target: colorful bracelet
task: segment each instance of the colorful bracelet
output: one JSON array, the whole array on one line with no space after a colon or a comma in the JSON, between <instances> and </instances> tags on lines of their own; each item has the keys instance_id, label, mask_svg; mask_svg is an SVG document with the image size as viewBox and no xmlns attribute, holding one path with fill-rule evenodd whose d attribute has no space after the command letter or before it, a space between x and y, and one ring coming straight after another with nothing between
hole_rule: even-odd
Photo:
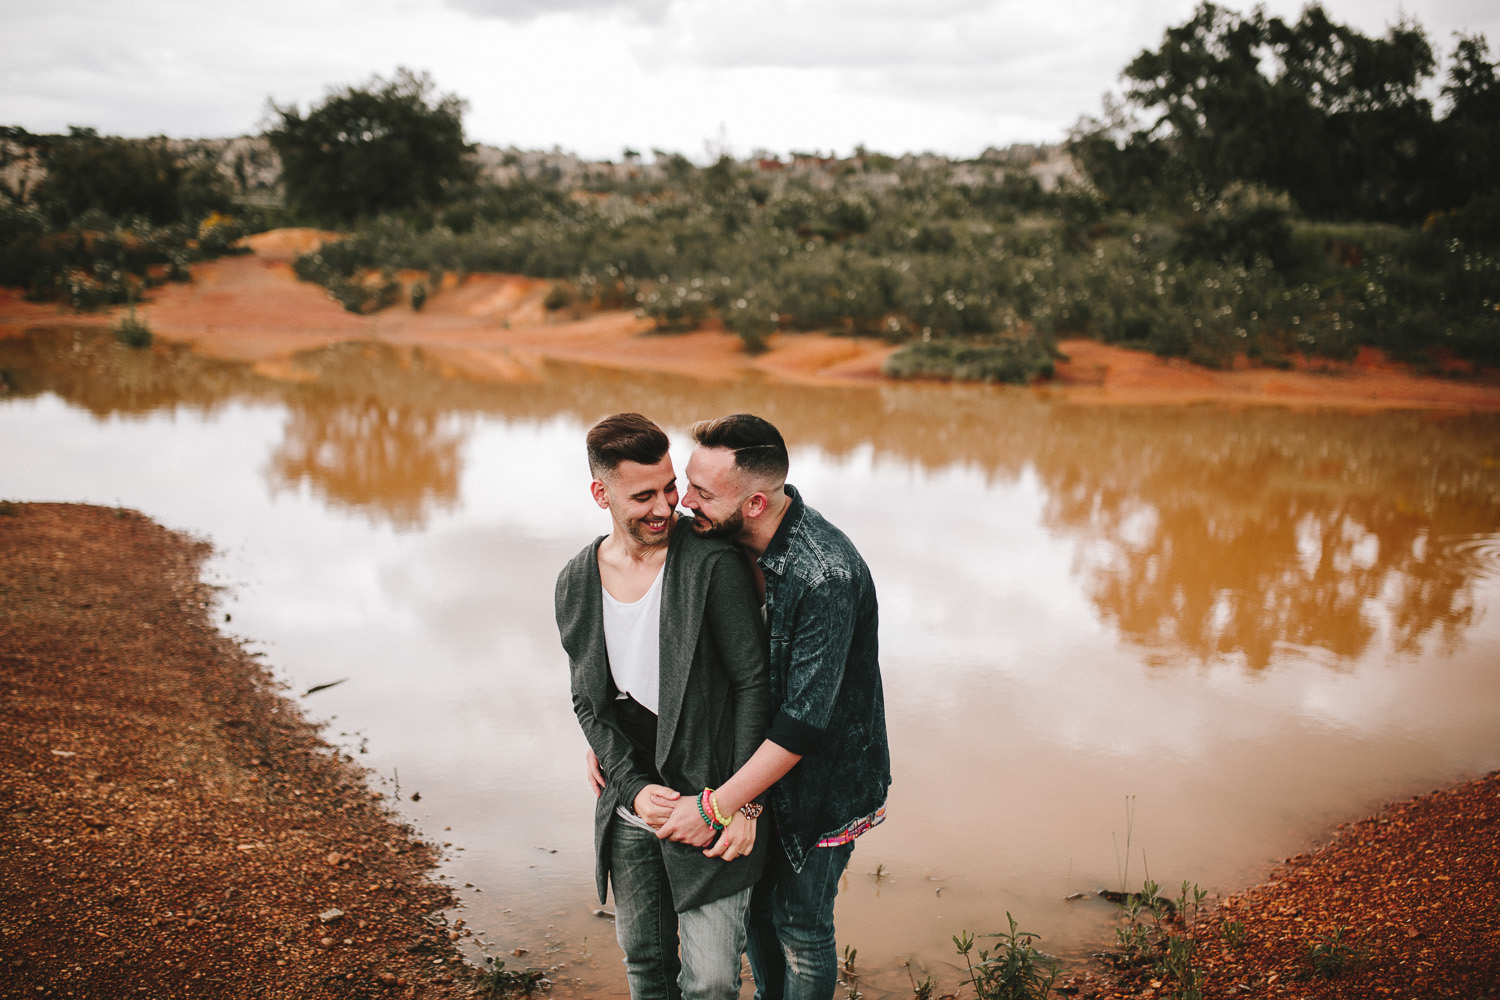
<instances>
[{"instance_id":1,"label":"colorful bracelet","mask_svg":"<svg viewBox=\"0 0 1500 1000\"><path fill-rule=\"evenodd\" d=\"M727 817L720 812L716 800L713 790L709 789L706 792L710 808L721 829L729 826L733 819L733 814Z\"/></svg>"},{"instance_id":2,"label":"colorful bracelet","mask_svg":"<svg viewBox=\"0 0 1500 1000\"><path fill-rule=\"evenodd\" d=\"M723 826L717 822L709 813L705 806L705 800L709 794L709 790L705 789L706 790L697 797L697 805L700 816L711 829L718 830L722 830Z\"/></svg>"}]
</instances>

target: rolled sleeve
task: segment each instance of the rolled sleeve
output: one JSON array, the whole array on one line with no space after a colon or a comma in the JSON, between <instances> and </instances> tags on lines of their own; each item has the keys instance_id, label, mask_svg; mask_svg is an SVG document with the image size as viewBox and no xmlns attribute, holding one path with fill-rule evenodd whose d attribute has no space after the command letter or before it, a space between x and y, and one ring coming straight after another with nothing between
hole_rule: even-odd
<instances>
[{"instance_id":1,"label":"rolled sleeve","mask_svg":"<svg viewBox=\"0 0 1500 1000\"><path fill-rule=\"evenodd\" d=\"M795 641L790 643L781 709L773 723L772 738L790 752L805 753L820 743L832 717L836 698L842 684L854 631L855 589L853 581L843 574L833 573L825 576L801 595L794 620ZM792 742L783 742L776 734Z\"/></svg>"}]
</instances>

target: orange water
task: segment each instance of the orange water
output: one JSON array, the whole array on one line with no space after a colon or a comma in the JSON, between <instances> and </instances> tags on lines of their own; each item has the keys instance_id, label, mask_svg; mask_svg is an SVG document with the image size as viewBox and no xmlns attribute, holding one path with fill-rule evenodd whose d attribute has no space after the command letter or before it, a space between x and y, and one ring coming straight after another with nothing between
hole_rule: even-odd
<instances>
[{"instance_id":1,"label":"orange water","mask_svg":"<svg viewBox=\"0 0 1500 1000\"><path fill-rule=\"evenodd\" d=\"M922 386L829 389L696 381L554 365L540 383L491 387L455 380L417 355L349 345L302 359L303 381L276 380L183 354L122 352L100 339L62 334L0 344L0 497L125 504L216 542L212 579L226 586L222 611L297 695L318 684L348 680L301 700L427 837L450 845L446 867L481 953L548 970L562 996L625 994L611 922L594 914L588 792L551 611L552 579L564 560L608 525L588 496L581 435L595 418L625 407L650 414L672 433L680 472L688 421L748 409L776 421L792 445L792 481L862 549L876 577L895 782L886 823L861 840L839 900L840 948L855 948L865 996L902 996L929 973L946 992L959 981L950 935L1003 930L1008 911L1049 950L1077 961L1113 940L1112 908L1078 892L1190 880L1218 894L1265 878L1271 865L1384 802L1500 766L1500 415L1345 414L1209 407L1082 410L1016 390Z\"/></svg>"}]
</instances>

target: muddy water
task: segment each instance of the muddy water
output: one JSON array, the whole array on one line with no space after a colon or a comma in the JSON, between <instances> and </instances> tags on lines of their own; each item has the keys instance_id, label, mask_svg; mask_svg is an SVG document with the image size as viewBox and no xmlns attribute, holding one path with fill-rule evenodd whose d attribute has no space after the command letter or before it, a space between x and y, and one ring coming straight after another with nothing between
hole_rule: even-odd
<instances>
[{"instance_id":1,"label":"muddy water","mask_svg":"<svg viewBox=\"0 0 1500 1000\"><path fill-rule=\"evenodd\" d=\"M351 345L300 358L301 381L281 382L181 352L130 353L96 337L64 332L0 342L0 497L122 503L214 540L228 623L284 678L301 701L428 837L451 845L444 871L463 899L463 917L508 965L550 968L561 995L625 995L612 927L591 895L590 800L551 612L551 582L562 562L608 524L588 498L581 435L597 416L627 407L651 414L680 442L691 419L746 408L776 421L792 444L793 483L861 547L877 579L895 782L888 822L861 840L839 901L840 947L856 948L866 996L899 996L929 973L947 990L958 982L950 935L1003 930L1007 911L1053 952L1077 958L1113 938L1110 907L1068 895L1152 880L1229 892L1380 803L1500 767L1500 416L1311 413L1230 408L1083 409L1024 392L911 385L839 389L696 381L557 366L540 383L493 387L451 379L421 355Z\"/></svg>"}]
</instances>

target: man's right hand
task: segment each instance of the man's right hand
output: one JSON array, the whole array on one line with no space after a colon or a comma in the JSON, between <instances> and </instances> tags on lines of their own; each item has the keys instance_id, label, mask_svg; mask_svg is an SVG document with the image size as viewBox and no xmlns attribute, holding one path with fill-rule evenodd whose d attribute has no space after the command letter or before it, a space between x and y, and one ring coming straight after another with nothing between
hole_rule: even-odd
<instances>
[{"instance_id":1,"label":"man's right hand","mask_svg":"<svg viewBox=\"0 0 1500 1000\"><path fill-rule=\"evenodd\" d=\"M648 784L638 794L633 804L635 813L654 828L660 828L671 816L680 796L678 792L668 787L655 784Z\"/></svg>"},{"instance_id":2,"label":"man's right hand","mask_svg":"<svg viewBox=\"0 0 1500 1000\"><path fill-rule=\"evenodd\" d=\"M602 795L605 787L605 779L597 757L591 748L586 751L586 775L590 786L596 798Z\"/></svg>"}]
</instances>

